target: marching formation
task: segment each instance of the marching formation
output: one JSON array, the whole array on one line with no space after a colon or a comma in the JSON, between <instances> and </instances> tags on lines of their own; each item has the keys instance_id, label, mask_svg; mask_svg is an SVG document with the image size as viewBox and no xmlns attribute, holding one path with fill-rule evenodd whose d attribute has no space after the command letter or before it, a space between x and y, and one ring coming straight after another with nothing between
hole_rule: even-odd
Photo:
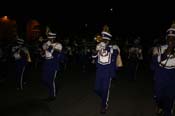
<instances>
[{"instance_id":1,"label":"marching formation","mask_svg":"<svg viewBox=\"0 0 175 116\"><path fill-rule=\"evenodd\" d=\"M48 95L44 100L47 101L53 101L57 98L58 92L55 80L63 70L71 70L73 63L77 65L78 63L81 67L83 72L89 71L87 70L91 68L91 65L95 66L96 76L94 84L94 91L101 101L100 107L101 107L100 113L104 114L108 111L110 92L110 87L113 79L118 79L118 70L122 68L126 70L126 76L128 80L133 81L137 80L137 75L139 68L142 64L144 59L144 51L143 47L141 43L141 38L137 37L133 39L132 44L128 44L126 41L126 46L122 46L115 42L116 41L113 36L108 25L104 25L101 31L95 35L92 46L86 46L86 42L79 48L79 44L75 41L70 45L69 40L64 43L58 39L58 34L50 30L46 30L45 38L39 38L39 44L37 50L37 57L32 53L34 53L20 36L16 36L15 42L11 47L10 53L11 57L14 62L15 66L15 79L16 87L18 91L23 91L25 87L26 80L24 74L26 72L26 68L32 63L37 64L33 67L36 68L38 65L41 69L41 80L44 87L46 88ZM166 31L166 35L164 39L166 43L162 43L156 44L151 48L150 53L151 53L150 58L151 59L150 68L153 72L154 78L154 93L153 97L155 101L156 106L156 115L161 116L172 116L173 112L173 108L175 96L175 24L172 24L170 28ZM3 50L0 48L1 68L2 69L4 59L3 58ZM5 76L1 72L0 76Z\"/></svg>"}]
</instances>

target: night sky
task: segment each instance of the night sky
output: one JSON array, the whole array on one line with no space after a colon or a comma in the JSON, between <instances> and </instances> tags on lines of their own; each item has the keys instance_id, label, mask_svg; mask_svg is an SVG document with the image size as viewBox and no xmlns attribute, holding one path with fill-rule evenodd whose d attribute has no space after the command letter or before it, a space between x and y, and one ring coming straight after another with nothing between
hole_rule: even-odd
<instances>
[{"instance_id":1,"label":"night sky","mask_svg":"<svg viewBox=\"0 0 175 116\"><path fill-rule=\"evenodd\" d=\"M62 4L58 4L53 6L45 7L44 6L39 8L31 15L18 15L10 16L18 20L22 25L22 22L25 23L25 21L31 18L38 19L40 22L51 25L55 30L59 31L76 32L80 32L84 29L91 30L92 32L96 32L100 31L103 24L109 24L114 35L125 35L134 34L145 37L145 38L157 36L164 33L169 27L173 20L175 20L175 16L173 7L172 3L159 2L159 3L146 2L140 1L141 2L125 1L119 2L115 1L115 2L106 1L97 3L83 1L77 4L76 3Z\"/></svg>"}]
</instances>

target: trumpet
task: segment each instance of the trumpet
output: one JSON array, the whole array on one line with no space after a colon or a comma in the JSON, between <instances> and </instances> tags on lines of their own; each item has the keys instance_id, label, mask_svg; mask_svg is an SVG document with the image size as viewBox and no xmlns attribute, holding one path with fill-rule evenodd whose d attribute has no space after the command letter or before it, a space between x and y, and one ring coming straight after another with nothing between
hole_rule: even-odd
<instances>
[{"instance_id":1,"label":"trumpet","mask_svg":"<svg viewBox=\"0 0 175 116\"><path fill-rule=\"evenodd\" d=\"M27 60L28 62L32 62L31 57L29 51L26 52L27 56Z\"/></svg>"},{"instance_id":2,"label":"trumpet","mask_svg":"<svg viewBox=\"0 0 175 116\"><path fill-rule=\"evenodd\" d=\"M95 41L97 42L101 42L103 40L101 35L96 35L94 38Z\"/></svg>"}]
</instances>

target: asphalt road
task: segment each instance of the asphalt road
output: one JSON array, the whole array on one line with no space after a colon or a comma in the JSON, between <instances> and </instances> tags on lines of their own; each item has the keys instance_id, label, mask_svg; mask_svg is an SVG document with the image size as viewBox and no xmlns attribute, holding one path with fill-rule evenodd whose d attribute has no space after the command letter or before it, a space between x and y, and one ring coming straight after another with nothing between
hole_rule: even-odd
<instances>
[{"instance_id":1,"label":"asphalt road","mask_svg":"<svg viewBox=\"0 0 175 116\"><path fill-rule=\"evenodd\" d=\"M65 71L57 77L56 81L58 92L56 101L48 102L42 100L47 97L47 93L46 88L42 85L41 81L40 71L34 68L30 68L25 76L27 82L25 86L23 91L17 91L15 85L14 77L13 72L9 72L9 77L5 80L0 83L0 92L1 90L0 99L0 116L101 116L100 111L100 99L96 95L93 90L94 87L95 71L91 70L87 72L82 72L82 68L77 68L75 67ZM142 67L137 76L137 81L129 81L125 75L125 69L118 70L118 74L119 80L112 80L112 84L110 90L109 109L106 114L102 114L105 116L155 116L154 111L155 107L153 99L153 85L151 73L146 69Z\"/></svg>"}]
</instances>

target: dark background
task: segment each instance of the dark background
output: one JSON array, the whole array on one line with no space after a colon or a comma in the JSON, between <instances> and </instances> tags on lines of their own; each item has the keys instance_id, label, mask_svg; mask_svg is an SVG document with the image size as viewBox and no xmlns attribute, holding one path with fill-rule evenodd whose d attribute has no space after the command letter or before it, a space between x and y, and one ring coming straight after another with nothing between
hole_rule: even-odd
<instances>
[{"instance_id":1,"label":"dark background","mask_svg":"<svg viewBox=\"0 0 175 116\"><path fill-rule=\"evenodd\" d=\"M72 33L77 32L77 33L82 32L83 29L93 32L97 32L101 30L102 25L106 23L109 24L114 36L117 35L126 35L133 34L141 36L143 38L151 38L156 36L164 35L166 30L169 28L173 20L175 20L174 9L173 3L169 1L164 2L138 1L126 1L121 1L63 1L44 1L36 3L31 1L32 2L27 3L27 6L20 5L14 9L14 14L9 14L12 18L16 19L20 26L22 28L26 21L32 18L37 19L41 22L47 24L51 25L51 27L60 32L68 32Z\"/></svg>"}]
</instances>

